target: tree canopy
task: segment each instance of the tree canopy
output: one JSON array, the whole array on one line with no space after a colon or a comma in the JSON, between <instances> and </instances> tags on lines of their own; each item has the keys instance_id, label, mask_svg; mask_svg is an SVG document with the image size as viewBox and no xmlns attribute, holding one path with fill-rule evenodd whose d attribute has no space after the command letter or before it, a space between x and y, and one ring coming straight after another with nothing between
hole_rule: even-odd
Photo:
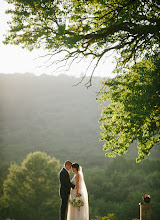
<instances>
[{"instance_id":1,"label":"tree canopy","mask_svg":"<svg viewBox=\"0 0 160 220\"><path fill-rule=\"evenodd\" d=\"M141 162L143 163L136 164L135 160L127 159L123 157L117 157L117 159L111 160L109 164L104 163L103 170L97 162L96 167L91 166L86 170L86 165L83 170L86 184L89 195L90 213L90 219L99 220L102 218L95 216L104 216L102 220L114 219L116 216L116 220L131 220L139 217L139 210L138 203L143 201L142 198L146 194L150 194L153 208L152 220L158 220L160 215L159 203L160 183L160 160L146 160ZM13 218L9 218L11 209L17 210L17 216L21 211L21 218L14 218L15 220L19 219L22 220L22 215L24 220L42 219L46 220L54 219L58 219L58 216L53 215L53 211L58 213L58 207L54 206L46 205L41 208L43 212L39 218L37 208L37 217L33 218L32 214L36 203L33 187L28 190L25 199L22 204L22 199L26 190L25 191L26 180L22 186L20 178L21 177L19 172L13 172L13 164L8 172L8 167L4 164L0 163L0 173L1 175L0 188L4 188L1 184L5 185L5 195L7 189L8 209L6 209L6 205L3 201L4 196L2 191L0 195L0 219L4 220L8 219L13 220ZM42 188L41 189L39 193L50 190L49 200L54 200L55 199L60 203L60 199L58 196L58 186L59 182L55 181L48 185L48 175L46 178L46 184L42 187L42 183L36 185L33 181L29 182L31 187L33 183L36 189ZM43 164L40 168L44 171L39 173L43 179L45 167ZM55 187L54 199L52 198L53 187ZM32 175L29 173L25 176L28 181L28 177ZM37 205L40 200L42 201L41 195L37 201ZM44 204L47 198L43 196L43 200ZM26 207L30 208L29 213L27 213ZM32 207L33 199L35 203L34 207ZM16 180L17 186L12 182ZM71 171L70 175L75 175ZM16 191L12 190L13 186ZM9 176L5 175L9 172ZM6 182L8 186L6 190ZM56 176L58 173L55 173L55 178ZM116 215L110 214L108 213L113 213ZM19 194L16 194L17 190ZM17 203L17 206L13 205ZM24 193L22 190L23 187Z\"/></svg>"},{"instance_id":2,"label":"tree canopy","mask_svg":"<svg viewBox=\"0 0 160 220\"><path fill-rule=\"evenodd\" d=\"M9 170L9 173L3 185L3 195L1 198L1 214L3 211L3 218L16 219L18 220L23 218L24 219L31 219L36 220L37 218L41 220L49 219L58 218L59 201L58 188L58 173L60 166L59 162L54 158L52 158L41 152L37 152L28 155L21 165L12 164Z\"/></svg>"},{"instance_id":3,"label":"tree canopy","mask_svg":"<svg viewBox=\"0 0 160 220\"><path fill-rule=\"evenodd\" d=\"M149 51L151 54L159 49L160 32L160 22L159 18L160 14L160 6L158 0L134 0L130 1L122 0L114 0L110 1L102 0L48 0L5 0L10 4L14 5L13 9L8 10L8 13L12 15L12 19L10 23L10 29L4 43L8 43L20 45L29 49L44 47L46 49L51 51L51 56L58 53L65 51L65 56L62 60L67 62L70 57L72 61L77 58L82 59L87 56L92 56L92 60L96 60L95 69L102 57L106 55L108 51L115 51L120 54L120 60L123 64L140 57L145 51Z\"/></svg>"},{"instance_id":4,"label":"tree canopy","mask_svg":"<svg viewBox=\"0 0 160 220\"><path fill-rule=\"evenodd\" d=\"M139 156L136 161L139 161L149 155L151 149L155 145L160 141L160 79L160 56L156 56L151 59L147 57L142 61L132 66L129 70L129 72L124 72L123 74L119 75L113 79L110 79L102 83L103 85L101 90L102 94L99 100L103 102L107 100L112 100L108 107L101 106L102 110L102 116L100 120L102 123L102 136L101 140L105 141L104 146L104 150L112 150L106 154L110 156L114 156L117 154L122 155L127 152L129 148L129 144L134 141L138 141ZM108 92L108 86L110 89Z\"/></svg>"},{"instance_id":5,"label":"tree canopy","mask_svg":"<svg viewBox=\"0 0 160 220\"><path fill-rule=\"evenodd\" d=\"M121 75L112 81L104 84L111 87L110 97L112 101L111 110L104 110L102 114L106 115L102 120L110 126L113 122L115 129L104 138L106 140L105 149L111 148L114 153L123 154L128 148L130 142L138 139L140 158L144 158L149 152L153 145L158 142L159 132L158 128L159 124L159 111L154 109L159 109L158 100L159 90L154 88L155 81L159 80L159 76L156 72L159 68L153 59L159 60L158 56L160 47L160 7L159 0L133 0L129 1L125 0L58 0L53 1L49 0L5 0L14 7L6 12L12 15L12 19L10 23L10 29L5 39L4 43L8 43L20 45L30 50L42 47L52 52L49 53L50 59L55 55L65 51L64 56L55 62L57 63L64 62L70 65L76 59L82 59L91 55L94 66L89 83L91 86L91 81L94 71L101 59L108 55L108 51L116 51L117 57L117 66L116 70L119 74L122 66L124 68L126 64L132 65L137 62L139 62L129 69L129 73L123 71L123 76ZM137 92L133 91L130 81L136 86ZM151 60L145 64L145 54ZM139 124L133 122L138 115ZM107 132L109 127L103 124L103 128ZM152 88L155 93L152 97L150 92ZM124 88L130 91L130 95L126 93ZM153 109L149 111L147 106L150 105ZM145 75L143 73L144 68L141 65L145 65ZM129 122L129 117L135 119ZM141 80L141 76L148 84ZM115 140L108 140L108 138L115 138ZM119 115L118 122L116 116ZM124 86L122 82L127 83ZM102 99L107 101L106 97ZM135 104L132 103L134 98ZM147 67L151 64L151 68ZM111 115L114 118L110 119Z\"/></svg>"}]
</instances>

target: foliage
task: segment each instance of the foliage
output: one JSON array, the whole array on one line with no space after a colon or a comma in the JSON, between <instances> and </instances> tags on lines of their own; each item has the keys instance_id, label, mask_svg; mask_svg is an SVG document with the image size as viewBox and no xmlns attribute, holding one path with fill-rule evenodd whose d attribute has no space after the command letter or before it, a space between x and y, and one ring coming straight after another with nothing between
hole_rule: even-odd
<instances>
[{"instance_id":1,"label":"foliage","mask_svg":"<svg viewBox=\"0 0 160 220\"><path fill-rule=\"evenodd\" d=\"M28 155L21 165L12 164L9 170L9 174L7 178L3 184L4 190L3 195L1 198L1 217L6 218L20 220L22 219L22 215L24 220L35 220L37 219L42 220L49 219L58 218L59 199L58 190L58 172L60 167L59 162L55 159L48 156L44 153L36 152Z\"/></svg>"},{"instance_id":2,"label":"foliage","mask_svg":"<svg viewBox=\"0 0 160 220\"><path fill-rule=\"evenodd\" d=\"M54 1L48 0L37 0L33 1L27 0L5 0L14 7L6 12L12 15L12 19L10 22L10 29L5 39L4 43L8 43L20 45L29 49L39 48L43 46L47 50L51 51L49 60L55 55L65 51L64 57L57 60L56 63L65 62L65 64L71 59L70 65L78 57L81 61L84 57L91 56L91 63L96 60L91 77L87 84L91 85L92 74L102 58L110 51L115 51L118 55L118 67L124 67L124 65L143 58L146 53L151 57L159 52L160 30L159 32L160 22L159 18L160 14L160 6L158 0L147 1L143 0L134 0L130 1L122 0L107 1L103 0L86 0L58 0ZM129 143L138 139L139 156L138 161L148 155L151 149L159 140L157 129L159 122L155 126L157 113L151 112L145 117L138 116L139 124L129 119L130 115L122 115L123 109L122 103L117 104L114 108L114 104L110 105L111 111L117 112L112 120L107 120L102 128L107 131L109 127L114 127L113 132L110 132L106 135L105 131L103 139L107 141L104 146L104 150L112 149L113 153L122 154L128 150ZM140 74L138 80L142 74L142 66L143 62L135 65L130 70L129 74L117 77L116 80L120 80L130 78L132 71ZM136 100L136 105L138 110L142 106L140 101L143 96L140 89L140 98ZM129 95L124 94L127 100L123 98L123 102L127 107ZM121 126L115 124L118 116L120 118ZM152 99L156 103L158 93ZM131 110L125 110L125 113L130 114ZM145 94L149 93L148 86ZM131 131L124 132L130 127ZM144 109L137 114L144 113ZM136 85L135 78L132 83ZM144 100L150 99L150 95ZM117 68L116 72L119 72L119 68ZM154 71L150 71L156 73L156 67ZM101 121L106 121L105 117ZM111 126L105 124L109 122ZM111 83L103 83L106 85ZM116 92L114 95L116 100ZM120 117L119 112L122 111ZM129 124L133 124L133 128ZM105 110L102 112L105 114Z\"/></svg>"},{"instance_id":3,"label":"foliage","mask_svg":"<svg viewBox=\"0 0 160 220\"><path fill-rule=\"evenodd\" d=\"M160 183L160 160L145 160L140 163L136 164L134 160L129 160L122 157L118 157L103 169L98 167L96 168L90 167L89 169L83 168L85 180L89 195L90 219L94 219L98 216L104 216L103 219L112 215L108 213L115 213L116 220L127 220L135 218L139 218L139 203L143 201L142 198L146 193L151 195L152 211L152 220L156 220L159 219L160 213L159 205ZM10 197L8 195L9 202L4 204L4 196L0 196L0 202L1 206L0 213L0 218L4 220L4 219L8 218L13 219L13 217L8 217L8 216L13 208L13 200L18 206L18 213L23 212L22 216L28 216L25 209L22 209L22 203L25 203L25 207L30 207L30 212L32 212L34 208L31 207L33 200L28 198L30 194L35 199L35 195L33 192L33 186L26 194L26 200L22 201L23 196L26 191L25 189L25 185L19 185L18 180L21 178L18 176L14 176L14 183L16 179L18 185L14 185L13 184L13 176L12 179L12 185L10 185L10 192L7 191ZM56 203L60 201L58 194L58 188L59 182L56 180L49 184L45 184L52 178L51 175L45 177L46 181L39 193L43 191L48 192L48 186L50 190L49 200L56 200ZM53 206L48 205L50 209L46 215L46 211L42 212L40 220L44 215L44 219L58 219L58 217L54 217L53 212L58 212L58 205ZM11 178L11 171L8 177L4 177L4 179L7 178L4 184L6 185ZM35 182L31 181L30 185L34 186L39 189L42 184L36 187L36 179ZM35 206L39 204L39 200L34 199ZM43 162L41 166L41 171L45 171L44 167ZM44 196L41 195L39 198L43 197L43 201L46 201ZM29 175L31 176L30 172L26 175L26 179ZM53 190L53 187L55 187L54 195L52 194ZM39 175L43 176L42 172L39 172ZM21 190L23 188L25 190L23 194ZM55 178L58 173L59 169L55 174ZM16 191L11 190L13 186ZM13 171L13 166L18 165L14 164L11 168ZM11 197L11 192L14 197L14 198ZM22 165L18 167L22 169ZM5 175L7 171L2 173ZM3 212L5 207L5 212L1 213ZM54 168L52 170L54 173ZM42 209L44 210L44 206ZM15 218L16 220L19 218ZM30 218L26 219L29 220ZM38 177L38 171L37 174Z\"/></svg>"},{"instance_id":4,"label":"foliage","mask_svg":"<svg viewBox=\"0 0 160 220\"><path fill-rule=\"evenodd\" d=\"M102 83L102 88L101 90L102 94L99 100L106 103L106 100L111 100L111 103L106 107L101 106L102 112L102 116L100 120L102 123L101 130L102 128L102 136L101 140L105 141L104 146L105 151L112 150L106 153L107 156L111 156L122 155L127 152L129 148L129 144L134 141L138 142L139 155L137 161L143 159L150 154L150 150L160 141L160 82L160 56L156 55L151 58L153 59L147 57L142 61L136 64L129 68L128 72L124 71L124 73L118 76L113 79L110 79Z\"/></svg>"},{"instance_id":5,"label":"foliage","mask_svg":"<svg viewBox=\"0 0 160 220\"><path fill-rule=\"evenodd\" d=\"M3 183L7 176L9 172L8 168L10 167L11 163L7 162L0 162L0 195L4 194L3 193L3 186L2 188Z\"/></svg>"},{"instance_id":6,"label":"foliage","mask_svg":"<svg viewBox=\"0 0 160 220\"><path fill-rule=\"evenodd\" d=\"M157 51L159 47L159 22L160 8L158 0L149 1L141 0L134 0L130 1L122 0L107 1L103 0L86 0L58 0L54 1L50 0L37 0L33 1L29 0L5 0L14 7L6 12L12 15L12 19L10 23L10 29L6 38L5 43L17 44L30 49L43 47L48 50L51 50L53 56L54 52L59 53L64 50L67 54L63 60L67 60L69 57L74 59L79 57L92 56L92 59L97 59L97 64L102 57L109 51L115 50L120 53L122 62L125 63L130 60L138 58L147 50L150 52Z\"/></svg>"},{"instance_id":7,"label":"foliage","mask_svg":"<svg viewBox=\"0 0 160 220\"><path fill-rule=\"evenodd\" d=\"M111 213L113 214L108 214L108 215L103 217L97 216L96 219L91 219L94 220L115 220L116 218L115 219L115 214Z\"/></svg>"},{"instance_id":8,"label":"foliage","mask_svg":"<svg viewBox=\"0 0 160 220\"><path fill-rule=\"evenodd\" d=\"M117 157L104 169L97 168L85 170L85 179L89 195L90 214L90 218L93 219L97 216L105 216L109 213L114 213L116 217L116 220L127 220L135 218L139 218L140 212L139 207L139 203L143 202L142 197L147 193L151 195L152 201L152 220L157 220L160 214L159 205L160 181L160 160L145 160L138 164L133 160L124 159L123 157Z\"/></svg>"},{"instance_id":9,"label":"foliage","mask_svg":"<svg viewBox=\"0 0 160 220\"><path fill-rule=\"evenodd\" d=\"M8 219L8 218L5 220L16 220L14 219Z\"/></svg>"}]
</instances>

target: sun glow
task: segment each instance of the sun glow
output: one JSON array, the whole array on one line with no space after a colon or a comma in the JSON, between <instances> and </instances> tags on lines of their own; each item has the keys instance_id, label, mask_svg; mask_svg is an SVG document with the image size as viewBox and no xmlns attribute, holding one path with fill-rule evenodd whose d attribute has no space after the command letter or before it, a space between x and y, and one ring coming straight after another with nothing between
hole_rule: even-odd
<instances>
[{"instance_id":1,"label":"sun glow","mask_svg":"<svg viewBox=\"0 0 160 220\"><path fill-rule=\"evenodd\" d=\"M1 42L4 40L4 36L9 28L7 22L10 18L9 15L5 14L5 12L8 8L9 7L7 3L3 0L1 0L0 3L0 58L0 73L11 73L9 74L18 73L24 73L28 72L32 73L36 75L40 75L44 73L50 75L68 74L69 75L80 76L84 75L88 65L89 65L90 61L89 59L79 63L74 62L71 67L67 72L66 70L67 68L58 69L58 71L54 71L58 68L54 65L49 65L49 63L45 64L46 58L37 58L46 54L48 53L42 49L36 49L31 52L26 49L22 49L20 46L10 45L5 45ZM112 71L116 65L111 62L113 61L113 57L112 56L108 58L107 59L104 65L102 63L98 66L94 74L95 76L110 77L114 75L112 75ZM93 67L88 70L87 75L90 75L92 71Z\"/></svg>"}]
</instances>

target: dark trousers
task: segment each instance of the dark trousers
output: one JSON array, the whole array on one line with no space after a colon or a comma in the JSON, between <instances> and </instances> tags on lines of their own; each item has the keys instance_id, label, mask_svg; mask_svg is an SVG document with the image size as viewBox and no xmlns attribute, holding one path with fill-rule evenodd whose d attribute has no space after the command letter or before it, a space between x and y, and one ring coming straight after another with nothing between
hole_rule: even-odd
<instances>
[{"instance_id":1,"label":"dark trousers","mask_svg":"<svg viewBox=\"0 0 160 220\"><path fill-rule=\"evenodd\" d=\"M65 220L66 219L66 215L68 204L69 195L63 195L62 197L61 195L61 200L60 215L60 220Z\"/></svg>"}]
</instances>

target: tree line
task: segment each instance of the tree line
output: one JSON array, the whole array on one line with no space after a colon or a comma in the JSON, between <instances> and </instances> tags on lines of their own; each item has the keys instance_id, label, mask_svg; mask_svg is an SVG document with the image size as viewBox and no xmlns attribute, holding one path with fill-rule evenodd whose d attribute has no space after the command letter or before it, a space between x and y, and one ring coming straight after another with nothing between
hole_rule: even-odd
<instances>
[{"instance_id":1,"label":"tree line","mask_svg":"<svg viewBox=\"0 0 160 220\"><path fill-rule=\"evenodd\" d=\"M151 200L153 208L152 220L158 220L160 213L159 207L160 179L160 160L146 160L138 164L136 164L134 160L122 158L116 158L110 162L110 164L103 168L83 168L85 180L89 195L90 215L90 219L97 219L99 215L103 219L130 220L139 218L139 203L142 202L142 197L147 193L151 195ZM59 191L59 184L58 173L62 166L57 159L49 156L45 153L41 152L35 152L28 155L21 163L11 162L0 163L0 216L2 220L10 219L21 220L23 215L23 220L36 220L37 218L40 220L58 219L60 202Z\"/></svg>"}]
</instances>

